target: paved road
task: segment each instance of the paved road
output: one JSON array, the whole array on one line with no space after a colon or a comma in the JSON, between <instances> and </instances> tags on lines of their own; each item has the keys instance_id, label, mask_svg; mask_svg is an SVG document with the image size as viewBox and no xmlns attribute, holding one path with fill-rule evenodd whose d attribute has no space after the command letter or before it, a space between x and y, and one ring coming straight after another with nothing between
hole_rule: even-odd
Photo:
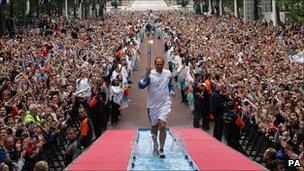
<instances>
[{"instance_id":1,"label":"paved road","mask_svg":"<svg viewBox=\"0 0 304 171\"><path fill-rule=\"evenodd\" d=\"M144 39L141 46L140 65L139 69L135 73L132 80L133 82L130 89L130 98L131 100L129 104L129 108L122 111L122 116L120 116L121 121L116 125L110 127L110 129L132 129L142 127L150 127L150 126L146 112L146 106L147 98L146 91L138 88L137 83L140 78L144 75L146 68L148 39ZM180 94L176 86L177 96L173 100L172 112L168 120L168 127L192 127L192 121L193 117L190 113L188 107L184 104L180 103L181 99ZM152 49L152 53L153 57L160 56L164 57L165 54L164 49L164 45L162 40L154 39L154 41Z\"/></svg>"},{"instance_id":2,"label":"paved road","mask_svg":"<svg viewBox=\"0 0 304 171\"><path fill-rule=\"evenodd\" d=\"M169 5L163 0L133 0L135 1L130 1L127 8L125 9L128 11L137 11L154 10L173 10L175 9L171 6L167 6Z\"/></svg>"}]
</instances>

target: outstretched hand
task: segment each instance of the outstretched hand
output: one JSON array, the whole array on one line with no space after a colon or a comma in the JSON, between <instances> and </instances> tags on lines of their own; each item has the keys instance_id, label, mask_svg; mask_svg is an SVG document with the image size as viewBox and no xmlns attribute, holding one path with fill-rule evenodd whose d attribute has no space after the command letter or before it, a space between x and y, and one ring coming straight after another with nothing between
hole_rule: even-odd
<instances>
[{"instance_id":1,"label":"outstretched hand","mask_svg":"<svg viewBox=\"0 0 304 171\"><path fill-rule=\"evenodd\" d=\"M151 68L148 66L147 65L146 72L146 76L149 76L151 73Z\"/></svg>"}]
</instances>

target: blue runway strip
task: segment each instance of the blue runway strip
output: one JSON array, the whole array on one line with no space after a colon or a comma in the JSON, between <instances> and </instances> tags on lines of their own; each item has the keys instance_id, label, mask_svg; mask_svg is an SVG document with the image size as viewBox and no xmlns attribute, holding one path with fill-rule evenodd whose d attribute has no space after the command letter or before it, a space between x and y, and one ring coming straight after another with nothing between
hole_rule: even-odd
<instances>
[{"instance_id":1,"label":"blue runway strip","mask_svg":"<svg viewBox=\"0 0 304 171\"><path fill-rule=\"evenodd\" d=\"M183 146L183 142L179 135L174 135L170 129L167 129L167 136L165 145L164 150L166 157L163 159L158 158L158 156L153 155L153 145L151 137L150 129L146 128L139 128L137 134L134 140L133 145L132 143L133 149L132 154L130 158L128 169L132 171L139 170L181 170L185 171L192 170L199 170L197 166L191 158L187 153Z\"/></svg>"}]
</instances>

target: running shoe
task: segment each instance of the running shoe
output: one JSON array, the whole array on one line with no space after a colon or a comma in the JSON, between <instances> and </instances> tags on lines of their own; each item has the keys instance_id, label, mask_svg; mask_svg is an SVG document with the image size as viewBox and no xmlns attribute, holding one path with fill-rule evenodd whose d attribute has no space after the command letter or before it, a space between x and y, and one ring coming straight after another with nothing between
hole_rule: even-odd
<instances>
[{"instance_id":1,"label":"running shoe","mask_svg":"<svg viewBox=\"0 0 304 171\"><path fill-rule=\"evenodd\" d=\"M165 155L163 150L159 150L158 152L159 154L159 158L165 158Z\"/></svg>"}]
</instances>

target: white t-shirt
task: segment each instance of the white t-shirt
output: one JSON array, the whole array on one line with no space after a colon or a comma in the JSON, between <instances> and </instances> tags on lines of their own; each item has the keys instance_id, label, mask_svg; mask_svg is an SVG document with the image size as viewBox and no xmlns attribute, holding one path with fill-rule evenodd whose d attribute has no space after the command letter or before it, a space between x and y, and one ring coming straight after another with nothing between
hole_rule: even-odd
<instances>
[{"instance_id":1,"label":"white t-shirt","mask_svg":"<svg viewBox=\"0 0 304 171\"><path fill-rule=\"evenodd\" d=\"M167 62L172 62L173 60L173 48L170 48L167 52Z\"/></svg>"},{"instance_id":2,"label":"white t-shirt","mask_svg":"<svg viewBox=\"0 0 304 171\"><path fill-rule=\"evenodd\" d=\"M151 71L150 78L150 83L147 88L148 98L147 108L157 108L165 104L172 104L169 89L169 84L172 78L172 75L170 71L166 69L163 69L162 73L158 73L155 69ZM143 80L140 81L143 82Z\"/></svg>"},{"instance_id":3,"label":"white t-shirt","mask_svg":"<svg viewBox=\"0 0 304 171\"><path fill-rule=\"evenodd\" d=\"M189 67L187 66L180 65L178 69L177 70L178 74L179 73L178 77L180 77L178 78L182 80L186 79L187 75L187 74L189 71Z\"/></svg>"},{"instance_id":4,"label":"white t-shirt","mask_svg":"<svg viewBox=\"0 0 304 171\"><path fill-rule=\"evenodd\" d=\"M122 77L123 81L122 79L123 84L127 84L128 82L127 77L128 79L128 71L126 66L122 66L121 71Z\"/></svg>"},{"instance_id":5,"label":"white t-shirt","mask_svg":"<svg viewBox=\"0 0 304 171\"><path fill-rule=\"evenodd\" d=\"M80 78L76 80L76 89L77 91L81 91L84 90L84 93L86 97L90 97L91 95L91 89L88 78L85 78L81 79Z\"/></svg>"},{"instance_id":6,"label":"white t-shirt","mask_svg":"<svg viewBox=\"0 0 304 171\"><path fill-rule=\"evenodd\" d=\"M120 104L123 96L123 91L124 93L123 88L122 90L120 86L111 86L110 89L110 96L111 100L113 97L113 101L117 104Z\"/></svg>"},{"instance_id":7,"label":"white t-shirt","mask_svg":"<svg viewBox=\"0 0 304 171\"><path fill-rule=\"evenodd\" d=\"M173 60L173 63L177 66L174 68L177 68L182 64L182 60L180 56L178 55L176 55Z\"/></svg>"}]
</instances>

